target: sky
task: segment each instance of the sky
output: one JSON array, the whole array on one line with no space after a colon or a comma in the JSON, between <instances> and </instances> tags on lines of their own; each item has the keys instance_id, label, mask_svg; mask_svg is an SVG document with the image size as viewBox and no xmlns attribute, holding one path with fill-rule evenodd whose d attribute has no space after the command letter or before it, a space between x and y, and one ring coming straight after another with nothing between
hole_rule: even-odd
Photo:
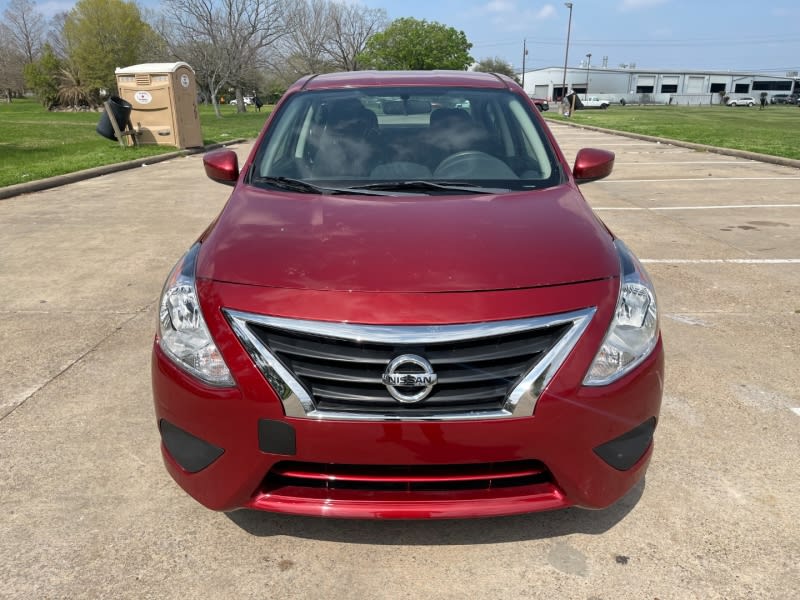
<instances>
[{"instance_id":1,"label":"sky","mask_svg":"<svg viewBox=\"0 0 800 600\"><path fill-rule=\"evenodd\" d=\"M635 63L637 68L758 72L783 76L792 71L800 71L800 2L795 0L650 0L573 0L568 63L570 67L586 66L587 54L591 53L591 66L602 66L605 56L609 68ZM570 13L564 2L545 2L534 0L344 0L386 10L390 19L406 17L436 21L463 31L472 44L471 55L478 60L489 57L501 57L519 71L522 66L523 42L527 46L526 70L564 65L567 31ZM36 4L46 16L71 8L74 3L68 0L50 0ZM140 0L141 5L157 10L158 1ZM5 8L8 0L0 0L0 7Z\"/></svg>"}]
</instances>

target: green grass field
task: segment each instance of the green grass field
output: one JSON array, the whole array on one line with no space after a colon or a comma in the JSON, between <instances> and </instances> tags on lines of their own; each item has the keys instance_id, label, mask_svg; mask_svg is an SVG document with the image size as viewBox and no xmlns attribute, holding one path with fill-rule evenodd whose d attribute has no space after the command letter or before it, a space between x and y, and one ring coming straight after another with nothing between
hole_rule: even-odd
<instances>
[{"instance_id":1,"label":"green grass field","mask_svg":"<svg viewBox=\"0 0 800 600\"><path fill-rule=\"evenodd\" d=\"M32 100L26 99L0 104L0 187L80 170L173 151L170 146L142 146L138 148L125 148L96 134L95 129L100 113L51 113ZM800 107L776 105L760 110L756 107L730 107L626 106L613 105L607 110L586 110L576 112L570 120L576 123L785 157L800 160ZM232 106L222 105L222 118L216 118L211 106L201 106L201 122L205 144L216 143L239 138L251 139L257 135L272 107L264 107L260 113L250 110L244 114L237 114ZM565 119L552 109L544 116L554 120Z\"/></svg>"},{"instance_id":2,"label":"green grass field","mask_svg":"<svg viewBox=\"0 0 800 600\"><path fill-rule=\"evenodd\" d=\"M555 102L544 115L551 120L568 120L575 123L715 146L742 150L795 159L800 159L800 107L789 105L770 105L761 111L758 106L747 107L708 106L704 107L611 105L607 110L588 110L576 111L571 118L567 119L557 114L557 106Z\"/></svg>"},{"instance_id":3,"label":"green grass field","mask_svg":"<svg viewBox=\"0 0 800 600\"><path fill-rule=\"evenodd\" d=\"M10 104L0 102L0 187L72 172L80 170L174 151L175 147L150 145L137 148L121 148L117 142L107 140L94 131L102 113L90 112L48 112L32 99L16 100ZM239 138L254 138L259 132L272 107L263 107L260 113L250 109L246 114L237 114L234 107L222 105L222 118L215 117L212 106L200 106L202 133L206 144L217 143Z\"/></svg>"}]
</instances>

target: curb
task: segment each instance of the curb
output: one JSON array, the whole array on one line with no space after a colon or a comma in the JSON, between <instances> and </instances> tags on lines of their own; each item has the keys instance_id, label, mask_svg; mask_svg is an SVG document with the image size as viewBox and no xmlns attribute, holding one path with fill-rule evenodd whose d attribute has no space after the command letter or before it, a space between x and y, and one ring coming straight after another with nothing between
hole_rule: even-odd
<instances>
[{"instance_id":1,"label":"curb","mask_svg":"<svg viewBox=\"0 0 800 600\"><path fill-rule=\"evenodd\" d=\"M92 168L47 178L0 188L0 200L6 199L21 195L45 190L93 178L112 173L131 169L172 159L202 153L230 145L247 142L245 138L241 138L219 143L211 144L201 147L176 151L132 160L121 163L115 163Z\"/></svg>"},{"instance_id":2,"label":"curb","mask_svg":"<svg viewBox=\"0 0 800 600\"><path fill-rule=\"evenodd\" d=\"M576 128L599 132L652 142L671 145L695 150L748 159L756 161L791 167L800 169L800 160L774 156L734 149L724 148L665 138L615 130L588 125L573 123L557 119L548 119L547 123L557 123Z\"/></svg>"}]
</instances>

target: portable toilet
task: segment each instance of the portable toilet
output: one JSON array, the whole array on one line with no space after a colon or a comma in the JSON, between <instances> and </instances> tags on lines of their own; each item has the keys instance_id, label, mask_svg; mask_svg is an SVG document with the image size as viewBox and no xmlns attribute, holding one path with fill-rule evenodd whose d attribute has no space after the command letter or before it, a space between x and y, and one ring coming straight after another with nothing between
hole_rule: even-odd
<instances>
[{"instance_id":1,"label":"portable toilet","mask_svg":"<svg viewBox=\"0 0 800 600\"><path fill-rule=\"evenodd\" d=\"M115 73L120 97L132 105L130 119L134 129L139 131L138 143L147 144L172 145L181 148L199 147L203 145L203 140L197 104L197 96L195 74L191 66L184 62L173 63L147 63L116 69Z\"/></svg>"}]
</instances>

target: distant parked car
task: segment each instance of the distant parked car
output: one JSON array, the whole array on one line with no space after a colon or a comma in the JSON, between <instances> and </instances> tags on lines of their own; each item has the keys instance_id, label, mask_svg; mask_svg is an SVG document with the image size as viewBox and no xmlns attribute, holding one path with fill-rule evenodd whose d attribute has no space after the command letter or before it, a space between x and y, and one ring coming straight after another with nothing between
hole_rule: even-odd
<instances>
[{"instance_id":1,"label":"distant parked car","mask_svg":"<svg viewBox=\"0 0 800 600\"><path fill-rule=\"evenodd\" d=\"M245 96L243 99L243 103L246 107L253 104L253 98L249 96ZM228 103L232 106L236 106L238 103L237 99L234 98Z\"/></svg>"},{"instance_id":2,"label":"distant parked car","mask_svg":"<svg viewBox=\"0 0 800 600\"><path fill-rule=\"evenodd\" d=\"M549 111L549 104L546 99L538 98L531 97L531 99L534 104L540 112Z\"/></svg>"},{"instance_id":3,"label":"distant parked car","mask_svg":"<svg viewBox=\"0 0 800 600\"><path fill-rule=\"evenodd\" d=\"M727 105L732 107L735 106L753 106L756 102L753 97L745 96L746 97L732 98L728 100Z\"/></svg>"},{"instance_id":4,"label":"distant parked car","mask_svg":"<svg viewBox=\"0 0 800 600\"><path fill-rule=\"evenodd\" d=\"M770 104L784 104L789 103L790 94L774 94L770 99Z\"/></svg>"},{"instance_id":5,"label":"distant parked car","mask_svg":"<svg viewBox=\"0 0 800 600\"><path fill-rule=\"evenodd\" d=\"M588 109L607 109L610 103L606 100L603 100L596 96L592 96L582 101L583 107L581 108Z\"/></svg>"}]
</instances>

